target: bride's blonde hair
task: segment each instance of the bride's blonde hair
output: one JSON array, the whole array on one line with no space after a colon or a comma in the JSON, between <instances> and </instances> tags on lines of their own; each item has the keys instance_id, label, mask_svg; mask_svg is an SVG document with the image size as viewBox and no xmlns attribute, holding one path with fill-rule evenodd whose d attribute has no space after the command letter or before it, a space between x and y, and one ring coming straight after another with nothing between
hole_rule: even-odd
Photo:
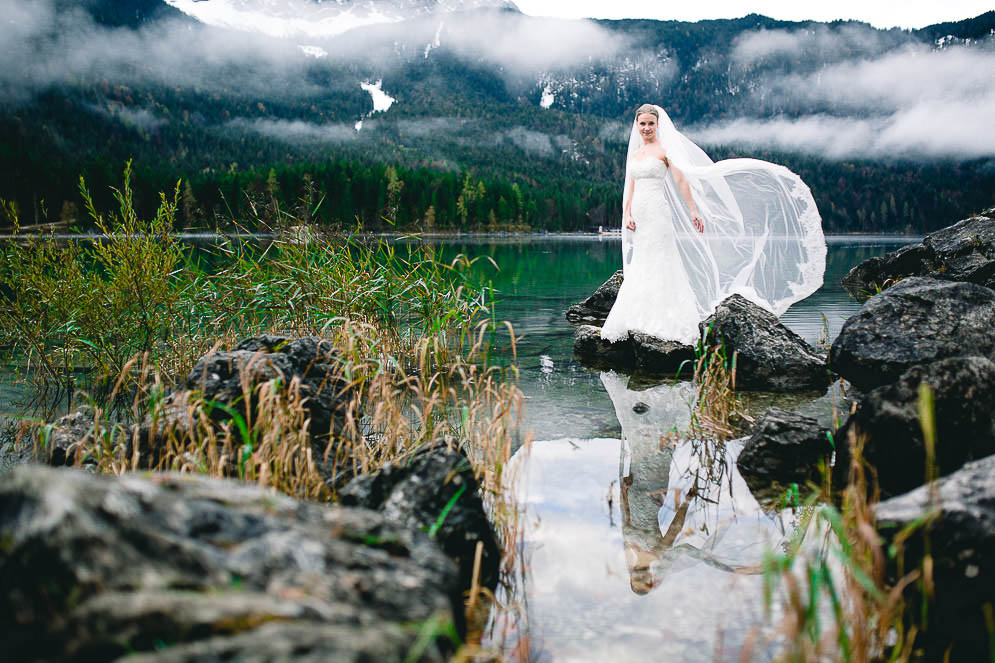
<instances>
[{"instance_id":1,"label":"bride's blonde hair","mask_svg":"<svg viewBox=\"0 0 995 663\"><path fill-rule=\"evenodd\" d=\"M642 104L636 111L635 116L637 119L640 114L650 114L654 116L659 123L659 113L657 109L654 105L650 104Z\"/></svg>"}]
</instances>

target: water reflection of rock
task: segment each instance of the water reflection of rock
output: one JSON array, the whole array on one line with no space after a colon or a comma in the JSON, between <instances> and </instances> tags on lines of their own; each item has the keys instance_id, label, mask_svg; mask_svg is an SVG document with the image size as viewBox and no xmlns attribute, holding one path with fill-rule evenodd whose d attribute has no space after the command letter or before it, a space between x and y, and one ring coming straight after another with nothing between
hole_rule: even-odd
<instances>
[{"instance_id":1,"label":"water reflection of rock","mask_svg":"<svg viewBox=\"0 0 995 663\"><path fill-rule=\"evenodd\" d=\"M637 594L647 594L666 576L702 564L728 573L751 574L759 572L764 552L786 535L780 517L763 512L735 467L735 459L742 447L742 441L683 440L680 435L667 433L685 431L690 421L694 392L690 383L664 384L640 391L627 389L625 376L603 372L600 377L615 407L622 431L620 468L622 530L631 589Z\"/></svg>"}]
</instances>

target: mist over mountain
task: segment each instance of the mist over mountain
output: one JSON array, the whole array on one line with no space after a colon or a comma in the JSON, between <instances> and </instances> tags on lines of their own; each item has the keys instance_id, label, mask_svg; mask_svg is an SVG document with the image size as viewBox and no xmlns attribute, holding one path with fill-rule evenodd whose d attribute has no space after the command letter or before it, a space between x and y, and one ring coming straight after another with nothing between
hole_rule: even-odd
<instances>
[{"instance_id":1,"label":"mist over mountain","mask_svg":"<svg viewBox=\"0 0 995 663\"><path fill-rule=\"evenodd\" d=\"M423 16L484 8L518 11L512 0L164 0L170 5L211 25L291 38L303 37L316 38L328 38L361 26L383 23L395 23Z\"/></svg>"},{"instance_id":2,"label":"mist over mountain","mask_svg":"<svg viewBox=\"0 0 995 663\"><path fill-rule=\"evenodd\" d=\"M647 101L663 104L678 125L721 155L774 156L800 172L812 186L830 226L869 225L853 216L877 188L870 177L915 184L923 168L966 183L969 192L942 189L929 209L960 209L991 193L995 161L995 138L989 123L995 95L995 13L914 31L877 29L859 22L784 22L757 15L718 21L564 20L525 16L505 0L145 0L39 0L29 3L0 0L6 21L0 25L0 147L18 163L0 194L23 202L71 198L74 171L110 173L131 156L149 168L182 175L334 158L485 174L531 182L561 180L598 187L617 187L633 108ZM874 212L880 227L922 227L931 211L910 198L907 213L899 201ZM854 162L865 184L844 203L838 191L818 191L815 184L855 177Z\"/></svg>"}]
</instances>

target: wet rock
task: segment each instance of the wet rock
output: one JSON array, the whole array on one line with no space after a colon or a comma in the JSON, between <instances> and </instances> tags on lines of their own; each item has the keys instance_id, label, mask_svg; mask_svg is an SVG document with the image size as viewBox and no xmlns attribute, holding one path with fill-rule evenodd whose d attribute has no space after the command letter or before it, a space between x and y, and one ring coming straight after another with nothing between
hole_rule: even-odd
<instances>
[{"instance_id":1,"label":"wet rock","mask_svg":"<svg viewBox=\"0 0 995 663\"><path fill-rule=\"evenodd\" d=\"M860 389L867 390L893 381L912 366L950 357L975 356L995 357L995 292L978 284L943 281L930 278L913 277L904 280L867 301L860 311L846 320L830 351L830 367Z\"/></svg>"},{"instance_id":2,"label":"wet rock","mask_svg":"<svg viewBox=\"0 0 995 663\"><path fill-rule=\"evenodd\" d=\"M664 340L642 333L630 333L630 341L633 346L634 366L637 373L650 374L672 374L680 372L685 373L689 377L693 374L694 348L679 343L675 341Z\"/></svg>"},{"instance_id":3,"label":"wet rock","mask_svg":"<svg viewBox=\"0 0 995 663\"><path fill-rule=\"evenodd\" d=\"M951 226L927 235L921 243L907 246L897 251L867 260L854 267L843 279L843 284L854 296L867 296L909 276L929 276L944 280L971 282L995 289L995 207L977 216L965 219Z\"/></svg>"},{"instance_id":4,"label":"wet rock","mask_svg":"<svg viewBox=\"0 0 995 663\"><path fill-rule=\"evenodd\" d=\"M740 295L732 295L717 306L715 312L698 325L703 337L710 345L724 344L728 358L736 355L736 389L768 391L799 391L824 389L830 382L831 378L824 361L802 338L778 322L775 316Z\"/></svg>"},{"instance_id":5,"label":"wet rock","mask_svg":"<svg viewBox=\"0 0 995 663\"><path fill-rule=\"evenodd\" d=\"M632 343L627 339L612 343L601 338L601 328L590 325L581 325L575 330L574 349L574 356L584 365L596 368L613 368L617 370L631 370L634 365L634 356Z\"/></svg>"},{"instance_id":6,"label":"wet rock","mask_svg":"<svg viewBox=\"0 0 995 663\"><path fill-rule=\"evenodd\" d=\"M926 630L917 637L916 645L925 649L925 660L940 661L950 647L950 661L968 663L989 660L990 627L986 627L983 611L995 595L995 455L970 463L937 484L935 494L939 501L934 505L930 503L930 488L926 486L878 504L875 509L879 531L887 544L893 542L898 534L938 507L938 517L926 528L918 527L902 547L900 557L892 561L892 573L897 576L896 563L901 561L905 573L921 567L927 550L932 559L932 570L935 593L929 600L929 619ZM919 583L911 583L906 590L906 607L910 621L921 624L922 599Z\"/></svg>"},{"instance_id":7,"label":"wet rock","mask_svg":"<svg viewBox=\"0 0 995 663\"><path fill-rule=\"evenodd\" d=\"M600 334L601 328L589 325L580 325L575 332L574 355L583 365L595 368L654 375L671 375L688 368L686 364L694 359L694 348L676 342L663 340L641 333L630 333L628 338L612 343L601 338Z\"/></svg>"},{"instance_id":8,"label":"wet rock","mask_svg":"<svg viewBox=\"0 0 995 663\"><path fill-rule=\"evenodd\" d=\"M462 631L462 604L456 567L425 534L367 510L300 502L259 487L232 481L186 475L98 476L76 470L22 466L6 474L0 486L0 586L0 636L8 660L111 660L168 646L168 660L206 660L216 653L225 660L404 660L419 637L417 625L434 619ZM424 660L442 660L441 643L430 643Z\"/></svg>"},{"instance_id":9,"label":"wet rock","mask_svg":"<svg viewBox=\"0 0 995 663\"><path fill-rule=\"evenodd\" d=\"M91 442L94 429L94 417L91 411L81 410L62 416L53 423L35 427L30 436L35 460L55 466L66 466L75 464L77 460L85 463L86 458L77 458L81 448Z\"/></svg>"},{"instance_id":10,"label":"wet rock","mask_svg":"<svg viewBox=\"0 0 995 663\"><path fill-rule=\"evenodd\" d=\"M484 510L477 482L469 461L462 452L447 448L444 442L438 442L439 446L423 448L407 460L399 463L390 463L374 474L361 475L351 480L339 493L341 504L348 506L360 506L379 511L391 520L412 528L428 532L460 568L461 585L467 589L471 585L477 543L483 544L479 583L493 589L498 579L500 553L496 536Z\"/></svg>"},{"instance_id":11,"label":"wet rock","mask_svg":"<svg viewBox=\"0 0 995 663\"><path fill-rule=\"evenodd\" d=\"M844 482L849 464L848 436L852 434L865 436L863 458L874 467L883 497L904 493L922 484L925 480L927 456L918 407L920 385L927 384L933 393L936 436L935 459L937 472L941 475L952 473L969 461L995 453L995 362L979 357L962 357L942 360L911 368L894 383L873 389L861 397L854 412L836 434L838 456L835 469L839 480Z\"/></svg>"},{"instance_id":12,"label":"wet rock","mask_svg":"<svg viewBox=\"0 0 995 663\"><path fill-rule=\"evenodd\" d=\"M298 390L309 420L308 430L314 440L321 440L344 429L344 402L349 393L347 381L339 376L336 352L331 342L315 337L291 338L265 335L244 340L231 351L213 352L200 358L181 388L197 392L206 400L234 407L245 417L245 384L255 388L264 382L277 381L279 388L285 392L294 389ZM230 415L217 407L212 415L225 421Z\"/></svg>"},{"instance_id":13,"label":"wet rock","mask_svg":"<svg viewBox=\"0 0 995 663\"><path fill-rule=\"evenodd\" d=\"M566 318L570 323L602 326L615 301L623 279L623 273L620 269L604 283L596 289L594 293L584 301L570 307L566 313Z\"/></svg>"},{"instance_id":14,"label":"wet rock","mask_svg":"<svg viewBox=\"0 0 995 663\"><path fill-rule=\"evenodd\" d=\"M821 482L820 466L828 469L833 447L829 440L830 430L820 425L816 419L773 407L766 411L754 427L737 459L737 467L752 492L767 497L780 496L784 489L794 483L803 486L809 482L817 483Z\"/></svg>"},{"instance_id":15,"label":"wet rock","mask_svg":"<svg viewBox=\"0 0 995 663\"><path fill-rule=\"evenodd\" d=\"M167 397L159 420L148 419L141 423L137 436L143 467L156 467L166 439L176 437L181 439L203 437L204 432L193 429L195 421L187 415L191 409L202 405L219 431L223 424L238 432L235 415L247 422L258 421L260 413L261 387L268 384L271 395L286 404L298 402L302 411L298 423L307 428L317 465L325 478L334 482L343 480L334 456L328 454L330 441L335 437L348 435L345 414L352 394L347 381L339 375L336 351L330 342L316 337L293 338L263 335L244 340L232 350L212 352L202 357L178 390Z\"/></svg>"}]
</instances>

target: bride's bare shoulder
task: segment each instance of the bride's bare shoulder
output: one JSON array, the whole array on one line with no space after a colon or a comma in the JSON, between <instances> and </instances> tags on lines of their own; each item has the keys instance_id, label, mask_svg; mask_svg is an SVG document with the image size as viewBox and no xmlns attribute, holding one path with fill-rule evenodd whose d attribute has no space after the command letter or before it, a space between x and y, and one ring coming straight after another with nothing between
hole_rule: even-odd
<instances>
[{"instance_id":1,"label":"bride's bare shoulder","mask_svg":"<svg viewBox=\"0 0 995 663\"><path fill-rule=\"evenodd\" d=\"M666 161L666 151L661 144L657 143L652 144L644 147L646 151L646 156L655 158Z\"/></svg>"},{"instance_id":2,"label":"bride's bare shoulder","mask_svg":"<svg viewBox=\"0 0 995 663\"><path fill-rule=\"evenodd\" d=\"M667 157L666 152L662 145L658 144L643 145L639 149L632 153L631 159L635 160L652 159L658 159L663 161L667 161Z\"/></svg>"}]
</instances>

